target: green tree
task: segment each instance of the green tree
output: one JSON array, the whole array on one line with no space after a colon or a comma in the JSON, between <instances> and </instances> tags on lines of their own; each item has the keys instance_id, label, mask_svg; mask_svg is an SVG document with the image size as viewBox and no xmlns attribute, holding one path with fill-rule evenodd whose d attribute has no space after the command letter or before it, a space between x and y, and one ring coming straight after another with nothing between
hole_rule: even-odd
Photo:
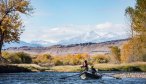
<instances>
[{"instance_id":1,"label":"green tree","mask_svg":"<svg viewBox=\"0 0 146 84\"><path fill-rule=\"evenodd\" d=\"M0 58L2 58L2 47L4 43L14 42L18 42L23 29L21 28L23 28L21 16L19 15L23 14L27 15L33 12L31 11L33 10L30 4L30 1L28 0L0 0ZM2 61L1 59L0 61Z\"/></svg>"}]
</instances>

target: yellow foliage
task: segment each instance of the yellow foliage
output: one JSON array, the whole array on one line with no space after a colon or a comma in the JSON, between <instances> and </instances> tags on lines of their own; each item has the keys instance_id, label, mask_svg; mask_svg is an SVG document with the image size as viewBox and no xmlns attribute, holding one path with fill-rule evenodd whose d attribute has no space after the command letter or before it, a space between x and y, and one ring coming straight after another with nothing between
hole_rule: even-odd
<instances>
[{"instance_id":1,"label":"yellow foliage","mask_svg":"<svg viewBox=\"0 0 146 84\"><path fill-rule=\"evenodd\" d=\"M109 57L106 55L99 54L99 55L90 56L92 57L90 58L92 63L92 64L103 63L108 63L109 61Z\"/></svg>"},{"instance_id":2,"label":"yellow foliage","mask_svg":"<svg viewBox=\"0 0 146 84\"><path fill-rule=\"evenodd\" d=\"M146 52L146 48L144 48L144 46L143 42L140 41L139 38L135 37L133 39L129 41L125 44L123 45L121 55L121 61L124 62L134 62L141 61L145 61Z\"/></svg>"},{"instance_id":3,"label":"yellow foliage","mask_svg":"<svg viewBox=\"0 0 146 84\"><path fill-rule=\"evenodd\" d=\"M29 2L27 1L21 1L19 4L20 7L24 7L29 5Z\"/></svg>"},{"instance_id":4,"label":"yellow foliage","mask_svg":"<svg viewBox=\"0 0 146 84\"><path fill-rule=\"evenodd\" d=\"M132 36L130 41L126 44L123 46L123 50L122 54L123 52L122 58L124 62L129 62L142 61L146 61L145 59L146 57L145 58L146 54L146 46L145 48L146 44L146 7L145 3L146 5L146 0L136 0L136 5L133 7L128 7L125 11L125 12L128 17L129 20L130 18L130 24L131 28L130 31Z\"/></svg>"},{"instance_id":5,"label":"yellow foliage","mask_svg":"<svg viewBox=\"0 0 146 84\"><path fill-rule=\"evenodd\" d=\"M34 60L34 62L41 63L45 63L49 62L52 58L51 55L47 54L42 55L41 53L39 56L38 54Z\"/></svg>"},{"instance_id":6,"label":"yellow foliage","mask_svg":"<svg viewBox=\"0 0 146 84\"><path fill-rule=\"evenodd\" d=\"M8 1L4 0L0 0L0 33L1 31L0 36L1 36L0 41L1 39L0 48L1 49L2 49L2 44L5 43L14 42L18 42L20 38L20 36L23 30L22 31L23 26L22 23L21 14L30 14L33 9L30 5L30 4L29 0L6 0ZM0 49L0 55L1 55L1 51Z\"/></svg>"},{"instance_id":7,"label":"yellow foliage","mask_svg":"<svg viewBox=\"0 0 146 84\"><path fill-rule=\"evenodd\" d=\"M82 53L84 54L71 54L73 55L69 54L64 56L54 56L52 60L52 62L55 66L57 62L57 66L58 65L59 65L58 63L60 63L60 65L77 65L81 65L82 64L84 60L88 60L89 63L94 62L94 63L98 63L96 59L96 61L94 60L93 62L94 56L89 56L88 54ZM107 62L106 63L109 61L108 57L107 57L103 55L102 55L99 57L98 55L99 60L101 58L100 63L105 62L103 63Z\"/></svg>"},{"instance_id":8,"label":"yellow foliage","mask_svg":"<svg viewBox=\"0 0 146 84\"><path fill-rule=\"evenodd\" d=\"M11 63L31 63L32 61L32 59L29 54L22 52L11 53L13 52L9 53L11 52L2 52L2 56L6 59Z\"/></svg>"},{"instance_id":9,"label":"yellow foliage","mask_svg":"<svg viewBox=\"0 0 146 84\"><path fill-rule=\"evenodd\" d=\"M7 52L3 51L5 52L2 52L2 56L6 59L9 59L11 53Z\"/></svg>"}]
</instances>

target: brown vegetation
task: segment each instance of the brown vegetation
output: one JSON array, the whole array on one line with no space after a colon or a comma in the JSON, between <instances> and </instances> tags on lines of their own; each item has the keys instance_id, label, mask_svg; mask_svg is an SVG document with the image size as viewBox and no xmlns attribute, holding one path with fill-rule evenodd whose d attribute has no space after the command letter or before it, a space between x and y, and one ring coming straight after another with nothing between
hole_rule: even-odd
<instances>
[{"instance_id":1,"label":"brown vegetation","mask_svg":"<svg viewBox=\"0 0 146 84\"><path fill-rule=\"evenodd\" d=\"M22 14L27 15L31 13L32 9L32 6L31 8L29 0L0 0L0 59L1 63L3 59L2 54L2 48L4 43L17 42L19 41L21 33L23 32L23 24L21 16Z\"/></svg>"},{"instance_id":2,"label":"brown vegetation","mask_svg":"<svg viewBox=\"0 0 146 84\"><path fill-rule=\"evenodd\" d=\"M104 63L108 63L109 61L109 57L105 55L98 55L90 56L87 54L73 54L75 55L68 54L70 55L62 56L54 56L48 55L51 57L47 57L44 55L37 55L39 56L34 59L34 63L47 63L49 65L56 65L54 66L63 65L81 65L82 64L84 60L89 60L87 61L91 64Z\"/></svg>"},{"instance_id":3,"label":"brown vegetation","mask_svg":"<svg viewBox=\"0 0 146 84\"><path fill-rule=\"evenodd\" d=\"M146 22L146 13L145 15L146 11L146 1L144 0L136 0L136 5L133 7L127 7L127 9L125 11L126 16L129 18L130 26L130 30L131 38L129 42L123 46L122 58L123 62L131 62L142 61L146 61L145 59L146 57L146 46L145 48L146 44L146 24L145 26Z\"/></svg>"},{"instance_id":4,"label":"brown vegetation","mask_svg":"<svg viewBox=\"0 0 146 84\"><path fill-rule=\"evenodd\" d=\"M17 63L15 64L26 63L32 63L32 59L29 54L23 52L11 53L6 52L2 52L3 57L9 61L11 63L15 63L13 64Z\"/></svg>"}]
</instances>

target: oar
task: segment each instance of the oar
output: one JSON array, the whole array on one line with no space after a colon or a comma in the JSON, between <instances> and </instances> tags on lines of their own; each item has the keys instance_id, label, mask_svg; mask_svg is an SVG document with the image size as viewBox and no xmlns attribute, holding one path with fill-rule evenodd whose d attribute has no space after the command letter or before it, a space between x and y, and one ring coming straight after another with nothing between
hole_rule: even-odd
<instances>
[{"instance_id":1,"label":"oar","mask_svg":"<svg viewBox=\"0 0 146 84\"><path fill-rule=\"evenodd\" d=\"M122 78L109 75L105 74L101 74L104 75L111 77L118 79L122 79Z\"/></svg>"},{"instance_id":2,"label":"oar","mask_svg":"<svg viewBox=\"0 0 146 84\"><path fill-rule=\"evenodd\" d=\"M71 77L82 74L80 73L78 74L77 74L70 76L59 78L61 79L65 79Z\"/></svg>"}]
</instances>

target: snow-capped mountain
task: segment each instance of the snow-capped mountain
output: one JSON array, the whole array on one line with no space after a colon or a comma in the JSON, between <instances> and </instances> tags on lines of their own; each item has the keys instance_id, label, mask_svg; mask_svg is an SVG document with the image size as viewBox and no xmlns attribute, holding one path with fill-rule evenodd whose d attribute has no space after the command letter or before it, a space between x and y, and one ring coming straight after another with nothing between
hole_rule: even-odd
<instances>
[{"instance_id":1,"label":"snow-capped mountain","mask_svg":"<svg viewBox=\"0 0 146 84\"><path fill-rule=\"evenodd\" d=\"M91 42L95 43L107 41L121 39L126 38L126 37L119 35L115 33L107 33L99 34L95 31L92 31L88 32L84 34L82 34L78 36L68 39L62 40L58 43L61 44L67 45L70 44L84 43Z\"/></svg>"},{"instance_id":2,"label":"snow-capped mountain","mask_svg":"<svg viewBox=\"0 0 146 84\"><path fill-rule=\"evenodd\" d=\"M84 34L82 34L78 36L72 38L59 41L59 44L64 44L68 45L69 44L73 44L82 43L91 42L97 38L101 38L100 37L96 32L92 31L90 32L88 32Z\"/></svg>"},{"instance_id":3,"label":"snow-capped mountain","mask_svg":"<svg viewBox=\"0 0 146 84\"><path fill-rule=\"evenodd\" d=\"M108 41L114 40L128 38L125 36L123 36L119 34L110 32L111 33L103 33L101 34L100 32L100 34L95 31L92 31L85 33L78 36L72 37L74 38L66 39L62 40L56 43L54 43L46 41L38 40L40 41L33 41L29 43L22 41L21 41L18 43L14 42L14 43L7 44L9 43L5 43L3 49L5 49L11 47L20 47L24 46L37 47L41 47L39 46L44 47L48 47L50 46L59 44L64 45L74 44L87 43L89 42L96 43Z\"/></svg>"},{"instance_id":4,"label":"snow-capped mountain","mask_svg":"<svg viewBox=\"0 0 146 84\"><path fill-rule=\"evenodd\" d=\"M40 40L38 41L33 41L29 43L33 44L37 44L45 47L50 46L55 44L47 41Z\"/></svg>"}]
</instances>

